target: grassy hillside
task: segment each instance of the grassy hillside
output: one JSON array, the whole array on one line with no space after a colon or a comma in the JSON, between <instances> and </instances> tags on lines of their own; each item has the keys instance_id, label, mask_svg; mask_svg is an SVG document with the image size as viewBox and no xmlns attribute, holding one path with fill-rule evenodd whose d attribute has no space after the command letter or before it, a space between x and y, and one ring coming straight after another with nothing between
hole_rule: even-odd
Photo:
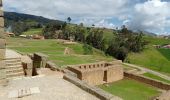
<instances>
[{"instance_id":1,"label":"grassy hillside","mask_svg":"<svg viewBox=\"0 0 170 100\"><path fill-rule=\"evenodd\" d=\"M60 43L56 40L33 40L18 38L8 38L7 41L7 48L9 48L15 50L24 54L32 53L36 52L40 52L45 54L49 56L49 59L56 63L58 66L62 66L76 64L90 63L102 61L112 61L113 59L112 57L108 57L103 54L104 53L95 49L93 49L93 55L83 55L84 53L83 45L81 44L69 45L65 45L61 43ZM66 47L69 47L71 50L72 51L70 55L64 55L64 51Z\"/></svg>"},{"instance_id":2,"label":"grassy hillside","mask_svg":"<svg viewBox=\"0 0 170 100\"><path fill-rule=\"evenodd\" d=\"M59 20L54 20L42 17L43 16L38 16L26 14L19 13L13 12L4 12L5 24L5 26L9 26L16 22L20 22L18 21L24 22L31 23L29 22L39 23L45 25L49 23L54 22L61 24L64 22Z\"/></svg>"},{"instance_id":3,"label":"grassy hillside","mask_svg":"<svg viewBox=\"0 0 170 100\"><path fill-rule=\"evenodd\" d=\"M35 29L30 29L27 31L22 34L24 35L32 35L37 34L41 35L42 33L42 28L39 28Z\"/></svg>"},{"instance_id":4,"label":"grassy hillside","mask_svg":"<svg viewBox=\"0 0 170 100\"><path fill-rule=\"evenodd\" d=\"M145 48L143 52L139 53L130 53L128 57L128 59L130 62L130 63L138 65L152 69L158 71L163 72L169 74L170 74L170 59L169 61L170 56L169 53L170 55L170 50L164 49L157 49L153 47L153 45L157 45L170 44L170 40L162 39L159 38L145 37L146 40L150 42L148 46Z\"/></svg>"}]
</instances>

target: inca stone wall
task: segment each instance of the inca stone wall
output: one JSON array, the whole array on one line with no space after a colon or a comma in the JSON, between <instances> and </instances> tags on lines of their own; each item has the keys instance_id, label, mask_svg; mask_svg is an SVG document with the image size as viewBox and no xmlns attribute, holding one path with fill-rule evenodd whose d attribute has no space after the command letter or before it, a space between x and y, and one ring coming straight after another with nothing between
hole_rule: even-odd
<instances>
[{"instance_id":1,"label":"inca stone wall","mask_svg":"<svg viewBox=\"0 0 170 100\"><path fill-rule=\"evenodd\" d=\"M133 74L126 72L124 72L124 76L138 81L144 83L148 84L161 89L166 90L170 90L170 84L166 83L156 80L142 76Z\"/></svg>"},{"instance_id":2,"label":"inca stone wall","mask_svg":"<svg viewBox=\"0 0 170 100\"><path fill-rule=\"evenodd\" d=\"M73 72L77 74L77 76L79 79L84 81L88 83L88 84L95 85L99 85L101 84L114 82L119 80L123 79L123 71L122 62L118 61L115 61L111 63L104 62L89 64L76 65L72 66L68 66L68 69Z\"/></svg>"},{"instance_id":3,"label":"inca stone wall","mask_svg":"<svg viewBox=\"0 0 170 100\"><path fill-rule=\"evenodd\" d=\"M5 58L5 46L4 31L4 21L3 14L4 16L3 11L2 4L2 0L0 0L0 85L2 82L4 86L6 83L5 84L6 79L5 66L5 60L4 62Z\"/></svg>"}]
</instances>

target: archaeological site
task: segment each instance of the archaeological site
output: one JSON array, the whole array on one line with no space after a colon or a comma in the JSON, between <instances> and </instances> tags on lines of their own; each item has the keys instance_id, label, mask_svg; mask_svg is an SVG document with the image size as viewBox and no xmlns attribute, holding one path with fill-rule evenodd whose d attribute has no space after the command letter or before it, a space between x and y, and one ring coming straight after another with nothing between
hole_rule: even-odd
<instances>
[{"instance_id":1,"label":"archaeological site","mask_svg":"<svg viewBox=\"0 0 170 100\"><path fill-rule=\"evenodd\" d=\"M83 30L84 26L82 25L76 25L70 23L71 19L67 18L68 22L61 25L56 25L58 30L52 30L52 32L56 33L55 35L51 34L54 38L48 37L47 39L39 33L43 31L50 30L50 25L46 24L43 25L43 22L47 23L49 21L43 21L46 19L38 15L39 20L44 20L40 23L37 23L28 19L25 21L38 26L30 26L31 27L38 27L38 29L27 29L27 31L32 31L31 35L29 32L24 32L24 35L20 34L17 36L10 37L5 35L5 31L10 28L5 28L5 25L12 20L5 22L4 13L9 14L3 10L3 5L2 0L0 0L0 100L145 100L147 97L147 100L170 100L170 81L169 74L164 74L164 72L159 72L148 68L155 64L151 64L147 67L143 67L140 63L139 66L132 64L129 59L117 60L116 58L106 54L101 48L96 48L89 45L85 42L83 45L84 40L92 40L92 43L100 38L102 33L101 30L103 31L107 30L104 28L100 28L95 30L95 25L92 25L92 27L85 27L86 31ZM66 32L65 34L69 36L64 29L70 28L65 25L66 24L70 26L71 33L79 33L84 32L89 32L91 28L100 33L101 33L99 36L91 34L88 36L94 36L86 39L81 35L80 37L76 35L73 39L69 39L63 36L62 32ZM37 32L36 36L43 37L43 39L35 38L30 38L32 34ZM124 48L122 50L121 46L118 53L123 52ZM110 28L106 33L110 31L112 36L113 34ZM103 37L99 43L103 43L104 40ZM65 38L60 39L56 39L56 37L63 37ZM112 52L117 49L111 48ZM118 54L122 57L125 55ZM97 38L95 41L94 37L96 36ZM162 68L154 68L160 70ZM76 29L71 29L76 26ZM165 57L160 58L165 60ZM150 62L144 59L145 62ZM11 13L10 17L8 16L9 19L12 15ZM53 20L49 22L57 21ZM19 23L23 25L23 22ZM105 44L101 45L105 47ZM169 72L166 69L165 72ZM170 62L167 61L165 64ZM138 39L139 37L134 38ZM75 34L71 34L71 36ZM22 16L18 17L21 18ZM25 35L30 34L27 36Z\"/></svg>"}]
</instances>

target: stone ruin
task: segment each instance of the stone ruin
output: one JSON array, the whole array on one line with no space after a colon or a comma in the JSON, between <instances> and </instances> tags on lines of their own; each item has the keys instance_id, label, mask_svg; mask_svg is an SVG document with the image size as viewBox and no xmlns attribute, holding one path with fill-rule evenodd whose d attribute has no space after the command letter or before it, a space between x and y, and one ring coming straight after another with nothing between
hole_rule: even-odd
<instances>
[{"instance_id":1,"label":"stone ruin","mask_svg":"<svg viewBox=\"0 0 170 100\"><path fill-rule=\"evenodd\" d=\"M94 85L98 85L108 83L114 82L119 80L123 79L124 75L123 76L123 71L122 62L120 61L115 61L111 62L102 62L90 64L86 64L78 65L68 66L68 70L72 71L72 72L76 73L76 74L79 79L84 81L88 83L89 84Z\"/></svg>"},{"instance_id":2,"label":"stone ruin","mask_svg":"<svg viewBox=\"0 0 170 100\"><path fill-rule=\"evenodd\" d=\"M5 69L5 51L6 45L5 47L6 43L4 37L4 20L3 15L4 17L2 5L2 0L0 0L0 85L2 83L4 86L6 84L6 80Z\"/></svg>"}]
</instances>

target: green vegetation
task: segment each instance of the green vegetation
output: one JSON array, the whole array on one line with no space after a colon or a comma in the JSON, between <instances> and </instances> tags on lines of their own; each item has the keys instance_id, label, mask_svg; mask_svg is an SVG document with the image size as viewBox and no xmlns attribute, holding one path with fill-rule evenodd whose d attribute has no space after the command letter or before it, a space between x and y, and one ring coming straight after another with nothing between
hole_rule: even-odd
<instances>
[{"instance_id":1,"label":"green vegetation","mask_svg":"<svg viewBox=\"0 0 170 100\"><path fill-rule=\"evenodd\" d=\"M4 12L5 23L5 27L8 28L8 31L15 33L16 36L20 35L24 32L30 29L35 28L41 28L46 25L50 23L54 23L61 24L65 23L63 21L55 20L48 19L40 16L36 16L32 15L24 14L12 12Z\"/></svg>"},{"instance_id":2,"label":"green vegetation","mask_svg":"<svg viewBox=\"0 0 170 100\"><path fill-rule=\"evenodd\" d=\"M170 40L169 39L165 39L150 37L145 37L146 40L150 42L151 43L147 46L146 47L143 52L137 53L130 53L128 56L127 61L130 63L142 66L143 67L144 67L154 70L165 73L170 75L170 63L169 59L170 57L169 53L170 54L169 50L161 49L157 49L154 47L152 46L156 44L157 45L170 44Z\"/></svg>"},{"instance_id":3,"label":"green vegetation","mask_svg":"<svg viewBox=\"0 0 170 100\"><path fill-rule=\"evenodd\" d=\"M102 89L106 91L111 93L112 94L120 97L124 99L125 100L148 100L155 96L158 96L160 92L158 92L156 88L150 86L136 81L134 80L125 79L111 84L108 85L110 86L106 86L104 85L100 86Z\"/></svg>"},{"instance_id":4,"label":"green vegetation","mask_svg":"<svg viewBox=\"0 0 170 100\"><path fill-rule=\"evenodd\" d=\"M144 39L150 43L152 45L157 45L170 44L170 39L159 38L155 37L145 36Z\"/></svg>"},{"instance_id":5,"label":"green vegetation","mask_svg":"<svg viewBox=\"0 0 170 100\"><path fill-rule=\"evenodd\" d=\"M113 59L112 57L108 57L104 55L104 53L96 49L92 48L93 50L93 54L91 55L84 55L84 53L83 44L69 45L65 45L61 43L57 42L57 40L52 40L54 39L48 40L33 40L18 38L8 38L7 41L7 48L9 48L25 54L30 53L40 52L45 54L48 55L50 60L51 60L59 66L63 66L64 67L66 65L78 64L87 63L92 63L100 61L112 61ZM70 55L64 55L64 53L65 47L69 47L71 50L72 51Z\"/></svg>"},{"instance_id":6,"label":"green vegetation","mask_svg":"<svg viewBox=\"0 0 170 100\"><path fill-rule=\"evenodd\" d=\"M154 75L150 73L144 73L143 75L150 78L158 80L163 82L170 83L170 81L169 81L158 76Z\"/></svg>"},{"instance_id":7,"label":"green vegetation","mask_svg":"<svg viewBox=\"0 0 170 100\"><path fill-rule=\"evenodd\" d=\"M170 60L170 49L162 48L158 49L157 49L163 56L169 60Z\"/></svg>"},{"instance_id":8,"label":"green vegetation","mask_svg":"<svg viewBox=\"0 0 170 100\"><path fill-rule=\"evenodd\" d=\"M35 29L30 29L27 31L22 34L24 35L36 35L34 34L42 35L42 28L37 28Z\"/></svg>"}]
</instances>

